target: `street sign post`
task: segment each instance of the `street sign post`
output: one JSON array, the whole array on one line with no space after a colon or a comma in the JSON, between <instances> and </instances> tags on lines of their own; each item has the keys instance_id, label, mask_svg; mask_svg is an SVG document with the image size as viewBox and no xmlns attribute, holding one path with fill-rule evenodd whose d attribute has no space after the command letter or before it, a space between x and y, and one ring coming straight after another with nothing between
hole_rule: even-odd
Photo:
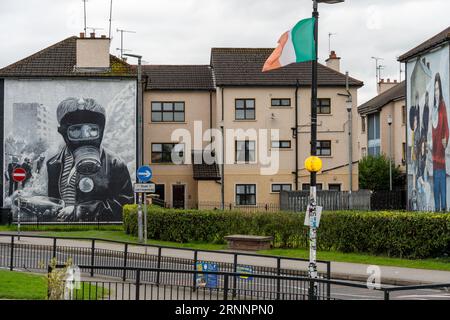
<instances>
[{"instance_id":1,"label":"street sign post","mask_svg":"<svg viewBox=\"0 0 450 320\"><path fill-rule=\"evenodd\" d=\"M19 186L19 190L17 196L17 213L18 239L20 242L21 226L21 191ZM26 178L26 170L20 167L13 170L12 177L13 181L19 183L23 182Z\"/></svg>"},{"instance_id":2,"label":"street sign post","mask_svg":"<svg viewBox=\"0 0 450 320\"><path fill-rule=\"evenodd\" d=\"M149 184L153 176L152 169L148 166L141 166L137 171L137 178L140 183L136 183L134 186L134 191L137 195L139 200L138 205L138 229L139 241L142 242L143 238L146 245L147 241L147 193L155 193L155 184ZM142 197L143 195L144 208L142 213ZM144 226L142 226L142 217L144 221Z\"/></svg>"}]
</instances>

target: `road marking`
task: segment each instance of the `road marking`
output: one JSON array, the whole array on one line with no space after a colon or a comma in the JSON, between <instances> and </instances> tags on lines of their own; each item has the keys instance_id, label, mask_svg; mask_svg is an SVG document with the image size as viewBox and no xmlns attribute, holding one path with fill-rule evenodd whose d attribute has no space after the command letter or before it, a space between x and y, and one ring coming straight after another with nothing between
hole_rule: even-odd
<instances>
[{"instance_id":1,"label":"road marking","mask_svg":"<svg viewBox=\"0 0 450 320\"><path fill-rule=\"evenodd\" d=\"M418 298L416 299L423 298L439 298L450 299L450 295L407 295L403 296L398 296L393 298L400 299L407 299Z\"/></svg>"}]
</instances>

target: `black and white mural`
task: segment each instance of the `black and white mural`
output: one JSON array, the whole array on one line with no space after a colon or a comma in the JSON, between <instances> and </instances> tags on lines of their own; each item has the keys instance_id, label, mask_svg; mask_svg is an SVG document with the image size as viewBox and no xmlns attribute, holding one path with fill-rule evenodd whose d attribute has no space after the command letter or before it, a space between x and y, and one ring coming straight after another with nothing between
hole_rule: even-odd
<instances>
[{"instance_id":1,"label":"black and white mural","mask_svg":"<svg viewBox=\"0 0 450 320\"><path fill-rule=\"evenodd\" d=\"M136 158L136 81L130 80L4 80L4 156L3 199L4 207L14 207L18 202L19 191L22 218L38 219L42 221L122 221L122 205L133 202L132 180L134 181ZM17 184L12 180L12 173L17 166L26 170L26 177L23 183Z\"/></svg>"}]
</instances>

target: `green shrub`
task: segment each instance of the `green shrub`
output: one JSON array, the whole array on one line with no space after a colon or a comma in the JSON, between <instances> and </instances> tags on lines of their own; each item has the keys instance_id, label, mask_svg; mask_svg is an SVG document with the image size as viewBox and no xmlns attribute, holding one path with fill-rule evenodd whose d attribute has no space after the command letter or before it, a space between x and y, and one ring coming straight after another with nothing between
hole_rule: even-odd
<instances>
[{"instance_id":1,"label":"green shrub","mask_svg":"<svg viewBox=\"0 0 450 320\"><path fill-rule=\"evenodd\" d=\"M405 258L423 258L436 257L450 253L450 214L391 212L370 212L341 211L323 213L318 234L318 249L327 251L332 250L347 252L365 253ZM265 235L274 237L274 248L308 248L308 228L304 226L304 213L281 212L273 213L266 212L248 213L237 211L208 211L167 209L151 206L148 209L148 238L157 240L178 242L182 243L195 241L213 243L224 243L224 236L232 234ZM124 206L124 227L127 233L137 235L137 206Z\"/></svg>"}]
</instances>

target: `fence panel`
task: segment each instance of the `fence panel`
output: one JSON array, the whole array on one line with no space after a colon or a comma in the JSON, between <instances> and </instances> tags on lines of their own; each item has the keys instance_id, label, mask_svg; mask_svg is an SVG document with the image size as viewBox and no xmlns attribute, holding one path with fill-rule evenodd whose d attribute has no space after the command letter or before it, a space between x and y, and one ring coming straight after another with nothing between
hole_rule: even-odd
<instances>
[{"instance_id":1,"label":"fence panel","mask_svg":"<svg viewBox=\"0 0 450 320\"><path fill-rule=\"evenodd\" d=\"M370 201L370 191L364 190L354 192L340 191L342 192L334 191L317 191L317 204L323 207L324 210L336 211L337 210L371 210ZM310 191L293 191L287 192L285 191L280 193L280 206L281 210L306 212L306 210L310 200Z\"/></svg>"}]
</instances>

